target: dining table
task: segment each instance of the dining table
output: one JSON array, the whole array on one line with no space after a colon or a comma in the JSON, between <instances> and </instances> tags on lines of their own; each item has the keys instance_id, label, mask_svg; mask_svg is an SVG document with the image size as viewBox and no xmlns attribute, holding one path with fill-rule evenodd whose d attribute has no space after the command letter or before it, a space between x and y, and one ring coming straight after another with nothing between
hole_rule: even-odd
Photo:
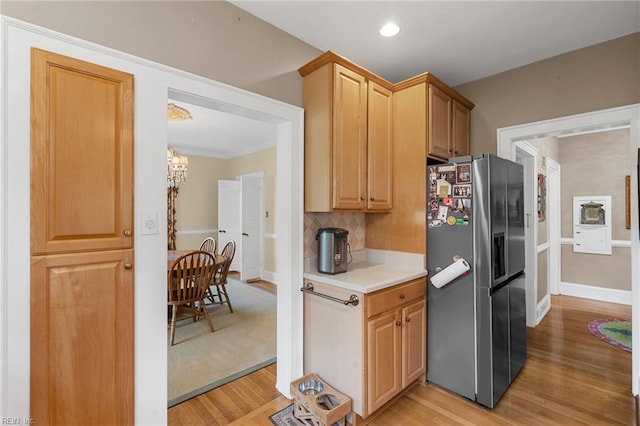
<instances>
[{"instance_id":1,"label":"dining table","mask_svg":"<svg viewBox=\"0 0 640 426\"><path fill-rule=\"evenodd\" d=\"M174 263L179 257L191 252L199 250L196 249L192 249L188 250L167 250L167 271L168 273ZM220 265L225 262L225 257L219 254L214 254L215 264L216 268Z\"/></svg>"}]
</instances>

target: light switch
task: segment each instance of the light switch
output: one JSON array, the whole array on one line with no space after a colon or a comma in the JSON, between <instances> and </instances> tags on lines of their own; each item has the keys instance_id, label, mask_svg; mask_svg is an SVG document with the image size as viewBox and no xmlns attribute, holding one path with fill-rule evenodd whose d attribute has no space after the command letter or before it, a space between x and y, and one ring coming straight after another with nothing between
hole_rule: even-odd
<instances>
[{"instance_id":1,"label":"light switch","mask_svg":"<svg viewBox=\"0 0 640 426\"><path fill-rule=\"evenodd\" d=\"M141 235L153 235L158 234L159 230L158 221L158 217L157 210L153 212L143 212L140 216L140 224L139 229L141 229Z\"/></svg>"}]
</instances>

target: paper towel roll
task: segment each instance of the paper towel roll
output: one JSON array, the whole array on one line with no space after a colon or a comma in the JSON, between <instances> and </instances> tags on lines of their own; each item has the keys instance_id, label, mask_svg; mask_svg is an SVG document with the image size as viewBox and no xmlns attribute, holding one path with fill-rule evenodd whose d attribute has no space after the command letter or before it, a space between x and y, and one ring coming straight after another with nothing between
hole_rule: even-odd
<instances>
[{"instance_id":1,"label":"paper towel roll","mask_svg":"<svg viewBox=\"0 0 640 426\"><path fill-rule=\"evenodd\" d=\"M431 277L431 282L436 288L440 288L447 284L456 278L464 274L471 269L467 261L463 258L459 258L450 265L438 273Z\"/></svg>"}]
</instances>

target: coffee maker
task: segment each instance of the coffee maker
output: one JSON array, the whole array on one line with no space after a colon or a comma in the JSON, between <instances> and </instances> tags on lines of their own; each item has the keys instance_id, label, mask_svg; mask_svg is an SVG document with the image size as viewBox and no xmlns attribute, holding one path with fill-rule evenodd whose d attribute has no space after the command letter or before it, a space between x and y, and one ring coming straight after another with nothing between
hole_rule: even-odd
<instances>
[{"instance_id":1,"label":"coffee maker","mask_svg":"<svg viewBox=\"0 0 640 426\"><path fill-rule=\"evenodd\" d=\"M347 272L347 268L348 242L347 243L348 230L339 228L321 228L317 231L316 238L318 242L317 271L321 273L330 274L335 274Z\"/></svg>"}]
</instances>

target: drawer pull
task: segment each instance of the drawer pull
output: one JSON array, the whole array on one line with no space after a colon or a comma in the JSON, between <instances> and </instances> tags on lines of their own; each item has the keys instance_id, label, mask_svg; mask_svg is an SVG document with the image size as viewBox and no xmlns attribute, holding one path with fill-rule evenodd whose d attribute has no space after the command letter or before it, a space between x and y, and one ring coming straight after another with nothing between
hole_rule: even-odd
<instances>
[{"instance_id":1,"label":"drawer pull","mask_svg":"<svg viewBox=\"0 0 640 426\"><path fill-rule=\"evenodd\" d=\"M400 299L405 299L406 297L407 296L403 293L400 294Z\"/></svg>"},{"instance_id":2,"label":"drawer pull","mask_svg":"<svg viewBox=\"0 0 640 426\"><path fill-rule=\"evenodd\" d=\"M398 326L398 327L402 325L401 321L396 321L396 326Z\"/></svg>"},{"instance_id":3,"label":"drawer pull","mask_svg":"<svg viewBox=\"0 0 640 426\"><path fill-rule=\"evenodd\" d=\"M321 293L315 292L313 284L309 282L304 287L300 289L303 292L319 296L342 304L347 305L352 304L350 305L356 306L359 304L359 300L358 296L354 294L350 295L349 299L345 300L341 299Z\"/></svg>"}]
</instances>

